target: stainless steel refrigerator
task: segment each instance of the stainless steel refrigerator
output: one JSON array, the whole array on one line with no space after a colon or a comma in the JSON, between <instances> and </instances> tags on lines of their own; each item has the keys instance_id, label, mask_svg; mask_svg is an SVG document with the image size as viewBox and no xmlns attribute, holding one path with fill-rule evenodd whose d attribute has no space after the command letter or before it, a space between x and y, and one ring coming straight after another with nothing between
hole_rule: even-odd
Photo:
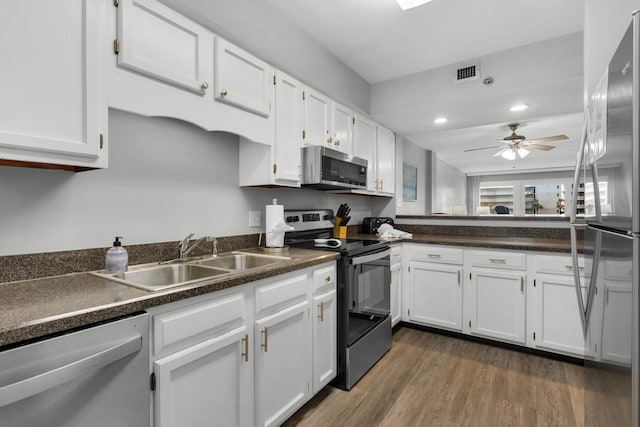
<instances>
[{"instance_id":1,"label":"stainless steel refrigerator","mask_svg":"<svg viewBox=\"0 0 640 427\"><path fill-rule=\"evenodd\" d=\"M640 15L636 12L594 94L588 107L577 159L576 171L572 192L572 221L571 234L575 284L585 340L585 403L584 408L585 426L639 426L639 383L638 379L640 322L639 318L640 208Z\"/></svg>"}]
</instances>

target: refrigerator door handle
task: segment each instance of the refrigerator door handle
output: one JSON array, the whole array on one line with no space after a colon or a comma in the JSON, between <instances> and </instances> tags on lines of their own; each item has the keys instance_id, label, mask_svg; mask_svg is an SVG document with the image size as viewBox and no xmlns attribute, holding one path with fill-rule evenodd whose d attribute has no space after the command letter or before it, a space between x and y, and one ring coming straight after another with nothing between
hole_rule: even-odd
<instances>
[{"instance_id":1,"label":"refrigerator door handle","mask_svg":"<svg viewBox=\"0 0 640 427\"><path fill-rule=\"evenodd\" d=\"M587 110L583 124L577 157L572 190L572 198L570 218L570 223L574 224L576 220L576 214L578 193L578 189L584 156L587 139L588 139L587 134L589 122L589 115Z\"/></svg>"},{"instance_id":2,"label":"refrigerator door handle","mask_svg":"<svg viewBox=\"0 0 640 427\"><path fill-rule=\"evenodd\" d=\"M591 275L584 278L585 282L588 283L586 302L583 295L580 274L578 266L577 237L577 226L572 226L570 230L573 271L574 283L576 291L576 295L582 323L583 335L586 341L588 333L590 317L594 300L602 245L602 235L600 230L589 229L596 232L593 250L593 256L591 270Z\"/></svg>"}]
</instances>

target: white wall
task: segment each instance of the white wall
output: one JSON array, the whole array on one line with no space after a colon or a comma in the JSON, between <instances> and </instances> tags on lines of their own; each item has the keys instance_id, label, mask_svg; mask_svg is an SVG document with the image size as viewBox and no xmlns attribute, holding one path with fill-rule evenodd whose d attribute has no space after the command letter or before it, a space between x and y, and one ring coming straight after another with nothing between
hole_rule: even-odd
<instances>
[{"instance_id":1,"label":"white wall","mask_svg":"<svg viewBox=\"0 0 640 427\"><path fill-rule=\"evenodd\" d=\"M585 95L587 100L605 70L631 20L631 12L640 9L640 0L586 0L585 6L584 55L585 67Z\"/></svg>"},{"instance_id":2,"label":"white wall","mask_svg":"<svg viewBox=\"0 0 640 427\"><path fill-rule=\"evenodd\" d=\"M146 118L110 109L109 129L110 137L110 165L108 169L78 173L0 166L0 256L110 246L114 236L124 236L124 245L179 240L187 234L225 236L261 232L264 228L248 228L248 210L261 210L275 197L287 208L337 208L340 203L348 202L352 209L352 224L360 223L364 216L393 215L393 199L330 195L316 190L245 188L238 187L238 136L222 133L210 133L184 122L163 118Z\"/></svg>"},{"instance_id":3,"label":"white wall","mask_svg":"<svg viewBox=\"0 0 640 427\"><path fill-rule=\"evenodd\" d=\"M370 110L370 84L340 61L306 33L295 23L286 18L267 1L261 0L160 0L221 36L257 56L272 65L312 86L334 99L366 113Z\"/></svg>"},{"instance_id":4,"label":"white wall","mask_svg":"<svg viewBox=\"0 0 640 427\"><path fill-rule=\"evenodd\" d=\"M458 205L466 205L467 179L466 174L442 160L434 153L432 161L432 175L433 179L432 188L432 213L451 213L451 206Z\"/></svg>"},{"instance_id":5,"label":"white wall","mask_svg":"<svg viewBox=\"0 0 640 427\"><path fill-rule=\"evenodd\" d=\"M396 194L396 214L403 215L424 215L428 212L430 212L431 204L430 196L431 192L431 175L427 160L427 155L425 150L405 139L397 136L396 141L399 161L396 162L397 177ZM404 201L402 195L403 188L402 177L402 165L405 162L417 167L417 194L416 201Z\"/></svg>"}]
</instances>

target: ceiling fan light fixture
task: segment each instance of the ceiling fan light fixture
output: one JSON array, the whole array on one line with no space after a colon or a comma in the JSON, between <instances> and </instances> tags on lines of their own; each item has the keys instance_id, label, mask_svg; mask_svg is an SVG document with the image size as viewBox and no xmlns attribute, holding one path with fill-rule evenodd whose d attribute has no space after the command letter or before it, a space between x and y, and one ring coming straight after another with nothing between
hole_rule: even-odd
<instances>
[{"instance_id":1,"label":"ceiling fan light fixture","mask_svg":"<svg viewBox=\"0 0 640 427\"><path fill-rule=\"evenodd\" d=\"M427 3L432 0L396 0L400 7L403 11L406 10L420 6Z\"/></svg>"},{"instance_id":2,"label":"ceiling fan light fixture","mask_svg":"<svg viewBox=\"0 0 640 427\"><path fill-rule=\"evenodd\" d=\"M445 117L438 117L440 118L436 118L434 121L435 124L443 124L447 122L449 120Z\"/></svg>"},{"instance_id":3,"label":"ceiling fan light fixture","mask_svg":"<svg viewBox=\"0 0 640 427\"><path fill-rule=\"evenodd\" d=\"M515 160L516 158L516 151L513 149L505 149L501 154L502 157L507 160Z\"/></svg>"},{"instance_id":4,"label":"ceiling fan light fixture","mask_svg":"<svg viewBox=\"0 0 640 427\"><path fill-rule=\"evenodd\" d=\"M529 108L529 106L525 104L516 104L516 105L511 106L509 110L512 112L517 112L525 110Z\"/></svg>"},{"instance_id":5,"label":"ceiling fan light fixture","mask_svg":"<svg viewBox=\"0 0 640 427\"><path fill-rule=\"evenodd\" d=\"M517 151L517 153L520 158L524 158L529 154L529 150L528 150L524 148L518 148Z\"/></svg>"}]
</instances>

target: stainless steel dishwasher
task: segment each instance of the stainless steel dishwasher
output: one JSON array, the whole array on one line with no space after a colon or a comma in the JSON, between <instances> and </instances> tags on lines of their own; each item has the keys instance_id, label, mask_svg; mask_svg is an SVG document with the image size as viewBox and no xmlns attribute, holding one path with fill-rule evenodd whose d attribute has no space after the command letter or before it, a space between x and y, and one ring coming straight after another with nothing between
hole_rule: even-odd
<instances>
[{"instance_id":1,"label":"stainless steel dishwasher","mask_svg":"<svg viewBox=\"0 0 640 427\"><path fill-rule=\"evenodd\" d=\"M33 427L76 427L85 426L150 427L149 361L148 342L148 315L144 313L91 327L0 352L0 427L28 426Z\"/></svg>"}]
</instances>

